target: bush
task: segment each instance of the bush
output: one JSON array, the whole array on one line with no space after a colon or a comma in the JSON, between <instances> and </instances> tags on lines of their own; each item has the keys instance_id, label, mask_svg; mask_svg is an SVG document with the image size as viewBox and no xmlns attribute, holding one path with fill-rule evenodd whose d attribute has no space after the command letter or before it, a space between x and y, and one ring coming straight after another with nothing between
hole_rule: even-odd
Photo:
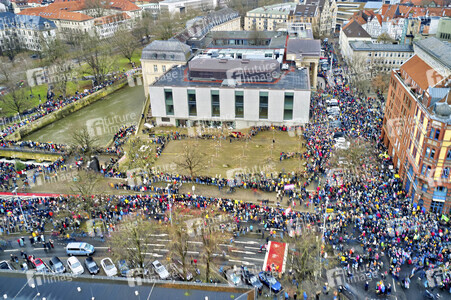
<instances>
[{"instance_id":1,"label":"bush","mask_svg":"<svg viewBox=\"0 0 451 300\"><path fill-rule=\"evenodd\" d=\"M15 168L17 172L24 170L26 167L26 165L20 161L15 161Z\"/></svg>"}]
</instances>

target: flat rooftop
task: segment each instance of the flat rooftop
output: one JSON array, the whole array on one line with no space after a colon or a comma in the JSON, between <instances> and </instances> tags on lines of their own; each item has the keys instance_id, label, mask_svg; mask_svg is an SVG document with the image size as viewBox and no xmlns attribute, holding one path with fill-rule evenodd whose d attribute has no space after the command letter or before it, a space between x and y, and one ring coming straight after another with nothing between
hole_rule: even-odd
<instances>
[{"instance_id":1,"label":"flat rooftop","mask_svg":"<svg viewBox=\"0 0 451 300\"><path fill-rule=\"evenodd\" d=\"M355 41L349 43L352 49L356 51L374 51L395 52L413 52L414 50L412 45L404 44L379 44L373 43L370 41Z\"/></svg>"},{"instance_id":2,"label":"flat rooftop","mask_svg":"<svg viewBox=\"0 0 451 300\"><path fill-rule=\"evenodd\" d=\"M269 82L263 82L259 83L255 82L244 82L240 85L237 85L233 88L270 89L282 90L286 89L301 90L310 90L308 72L305 68L300 70L292 67L290 70L282 71L280 74L280 78L276 78ZM200 81L194 80L190 81L188 78L188 68L185 64L184 66L175 66L164 75L159 78L153 85L154 86L192 87L233 87L231 86L225 85L223 80L213 81Z\"/></svg>"}]
</instances>

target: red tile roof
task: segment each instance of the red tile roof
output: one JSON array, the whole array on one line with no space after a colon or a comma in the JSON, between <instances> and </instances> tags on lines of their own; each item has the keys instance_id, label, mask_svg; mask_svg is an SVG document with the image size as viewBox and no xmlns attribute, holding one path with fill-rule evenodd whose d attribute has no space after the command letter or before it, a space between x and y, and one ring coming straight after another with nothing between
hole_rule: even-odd
<instances>
[{"instance_id":1,"label":"red tile roof","mask_svg":"<svg viewBox=\"0 0 451 300\"><path fill-rule=\"evenodd\" d=\"M94 20L94 25L97 26L103 25L106 24L113 23L117 21L125 20L130 19L130 18L127 13L119 13L119 14L101 17Z\"/></svg>"},{"instance_id":2,"label":"red tile roof","mask_svg":"<svg viewBox=\"0 0 451 300\"><path fill-rule=\"evenodd\" d=\"M66 1L62 0L56 0L55 2L47 6L33 8L29 8L22 11L18 14L26 15L30 15L39 16L50 19L59 19L64 20L83 21L94 19L82 12L86 8L86 4L84 0L70 0ZM121 11L131 11L140 10L140 8L134 4L127 0L111 0L110 5L111 9L115 9Z\"/></svg>"},{"instance_id":3,"label":"red tile roof","mask_svg":"<svg viewBox=\"0 0 451 300\"><path fill-rule=\"evenodd\" d=\"M411 81L415 82L422 90L426 90L430 86L434 86L444 78L436 72L433 68L416 55L414 55L401 66L402 76L407 84Z\"/></svg>"}]
</instances>

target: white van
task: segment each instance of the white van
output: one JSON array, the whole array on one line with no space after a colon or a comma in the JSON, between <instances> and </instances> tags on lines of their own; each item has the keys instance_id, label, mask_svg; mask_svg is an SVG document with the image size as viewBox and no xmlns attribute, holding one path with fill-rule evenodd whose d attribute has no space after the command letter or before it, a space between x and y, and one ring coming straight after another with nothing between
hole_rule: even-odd
<instances>
[{"instance_id":1,"label":"white van","mask_svg":"<svg viewBox=\"0 0 451 300\"><path fill-rule=\"evenodd\" d=\"M338 100L336 99L329 99L331 100L326 100L326 105L329 107L338 106L339 104Z\"/></svg>"},{"instance_id":2,"label":"white van","mask_svg":"<svg viewBox=\"0 0 451 300\"><path fill-rule=\"evenodd\" d=\"M95 247L87 243L75 242L68 243L66 247L66 251L69 256L76 255L84 255L88 256L94 253L95 251Z\"/></svg>"}]
</instances>

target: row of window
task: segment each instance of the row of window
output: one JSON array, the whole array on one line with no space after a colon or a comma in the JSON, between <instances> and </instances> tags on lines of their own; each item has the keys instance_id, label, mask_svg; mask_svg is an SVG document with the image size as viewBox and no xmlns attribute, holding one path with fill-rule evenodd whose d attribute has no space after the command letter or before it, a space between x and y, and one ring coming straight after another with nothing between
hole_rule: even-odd
<instances>
[{"instance_id":1,"label":"row of window","mask_svg":"<svg viewBox=\"0 0 451 300\"><path fill-rule=\"evenodd\" d=\"M409 58L413 56L413 53L402 53L384 52L374 52L374 57L388 57ZM368 55L369 56L371 57L372 56L372 52L369 52Z\"/></svg>"},{"instance_id":2,"label":"row of window","mask_svg":"<svg viewBox=\"0 0 451 300\"><path fill-rule=\"evenodd\" d=\"M284 120L293 120L293 115L294 93L290 92L285 92L284 99ZM269 97L267 92L259 92L259 119L268 119ZM244 118L244 91L235 91L235 118ZM220 97L219 90L213 90L211 93L211 117L220 117L221 113L220 108ZM197 116L197 107L196 90L187 90L188 108L188 112L189 116ZM166 112L168 116L174 115L174 104L172 90L170 89L165 89L164 92Z\"/></svg>"},{"instance_id":3,"label":"row of window","mask_svg":"<svg viewBox=\"0 0 451 300\"><path fill-rule=\"evenodd\" d=\"M158 65L154 65L153 68L155 73L156 73L160 72L158 70ZM163 65L162 68L162 72L166 72L166 65Z\"/></svg>"},{"instance_id":4,"label":"row of window","mask_svg":"<svg viewBox=\"0 0 451 300\"><path fill-rule=\"evenodd\" d=\"M423 164L422 168L421 169L421 175L425 176L426 177L431 177L435 175L431 173L432 167L426 164ZM449 178L450 168L448 167L446 167L442 169L441 175L440 177L444 179L448 179Z\"/></svg>"}]
</instances>

